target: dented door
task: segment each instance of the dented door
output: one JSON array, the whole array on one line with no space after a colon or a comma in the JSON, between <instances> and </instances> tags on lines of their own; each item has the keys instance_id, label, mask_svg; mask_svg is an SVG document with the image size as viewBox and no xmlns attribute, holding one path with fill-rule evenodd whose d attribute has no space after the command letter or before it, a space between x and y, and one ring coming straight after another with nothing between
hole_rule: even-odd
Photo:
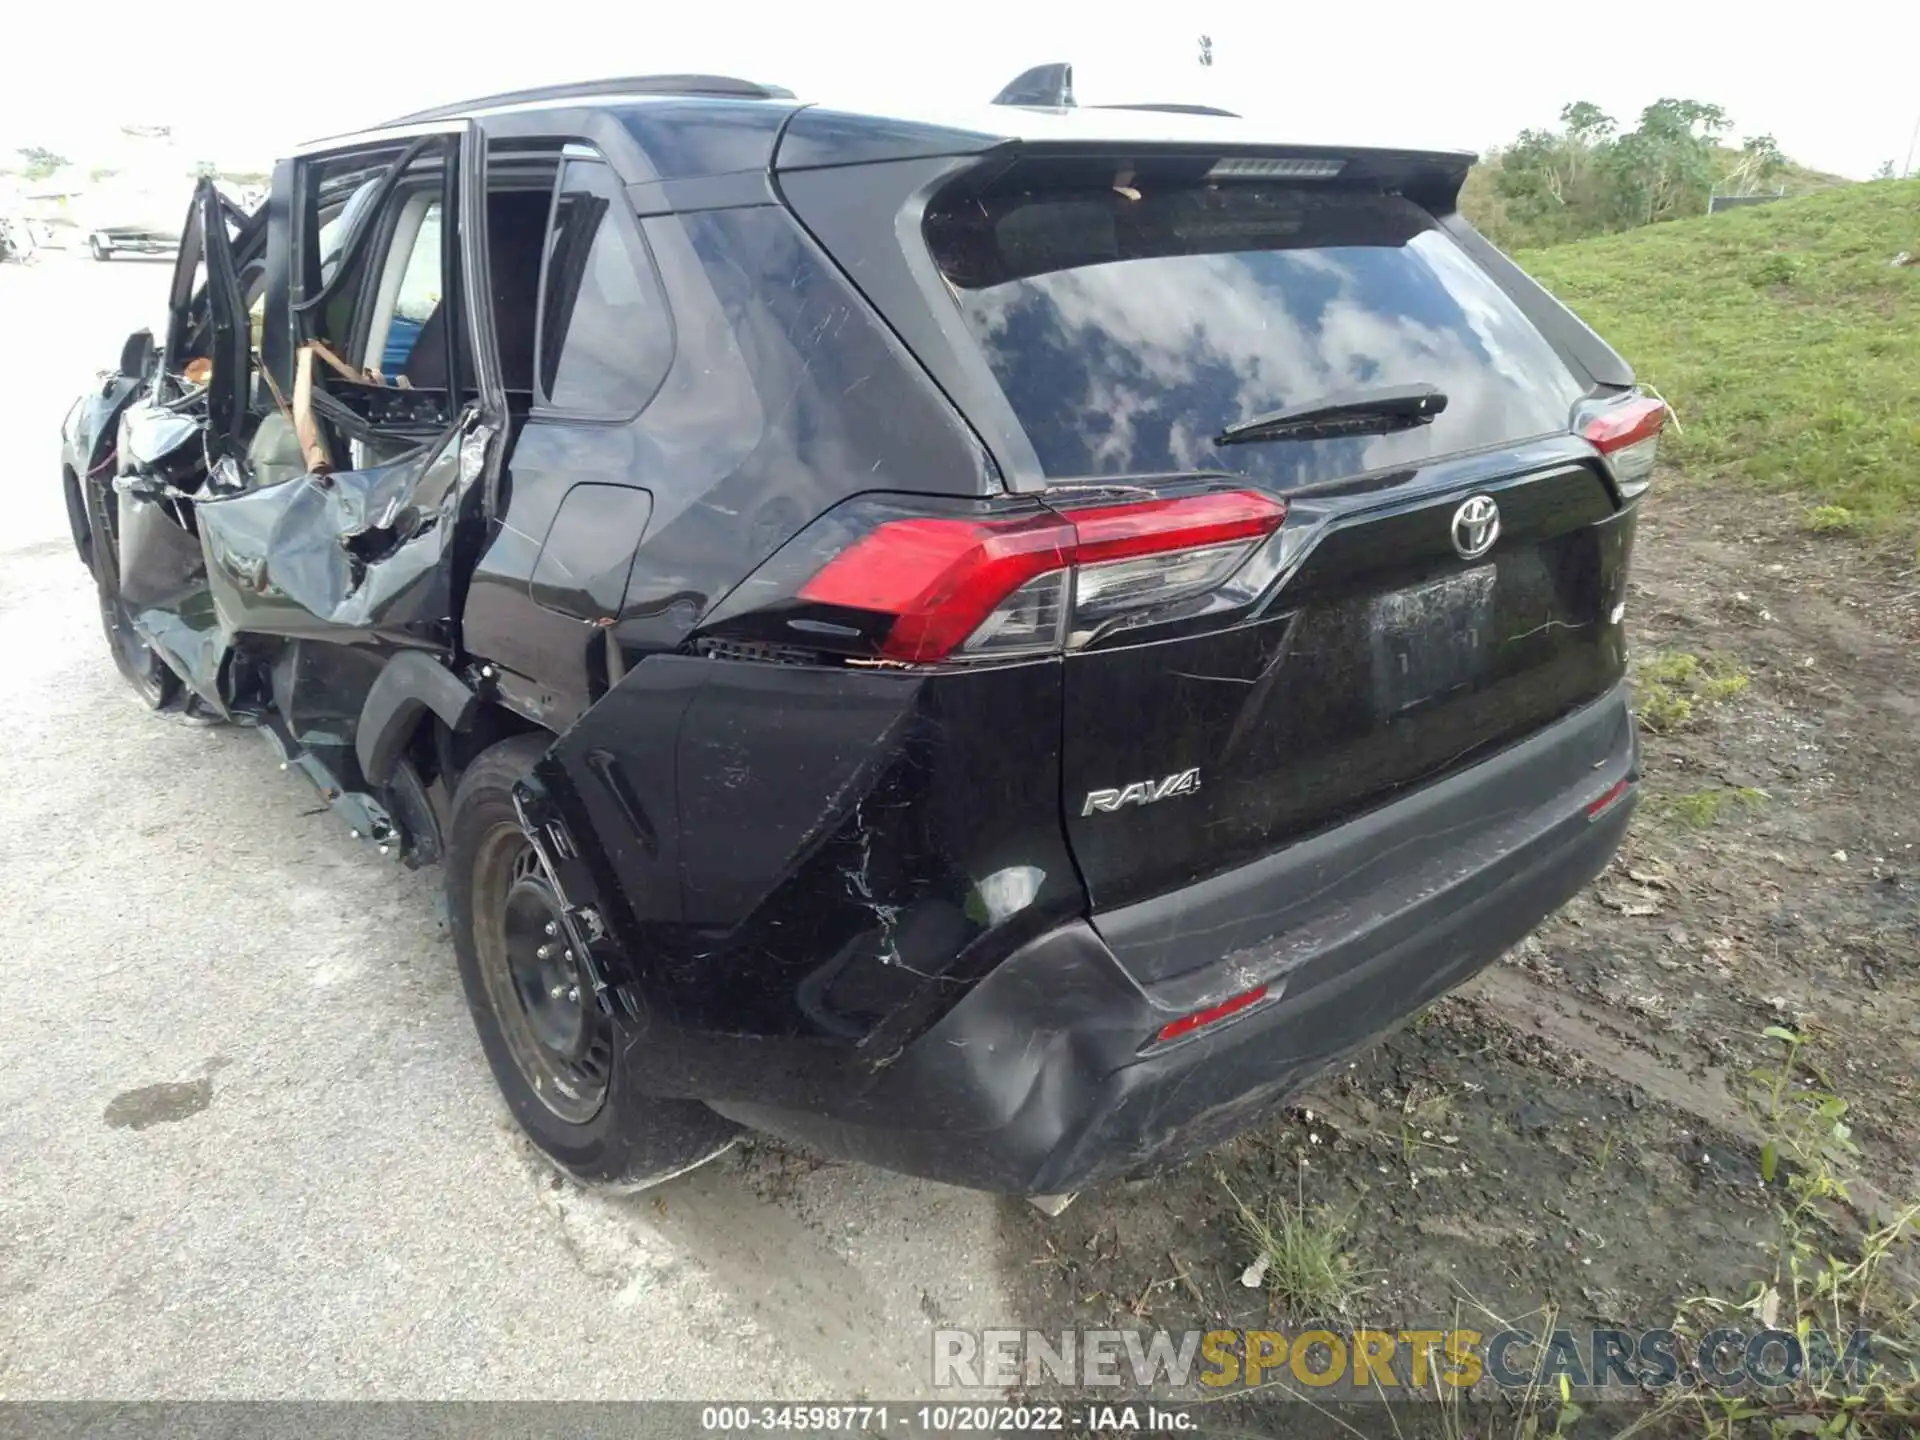
<instances>
[{"instance_id":1,"label":"dented door","mask_svg":"<svg viewBox=\"0 0 1920 1440\"><path fill-rule=\"evenodd\" d=\"M365 470L315 473L199 505L198 516L210 587L223 631L326 639L344 643L378 639L399 645L452 647L455 531L482 470L492 432L469 410L440 438L391 463Z\"/></svg>"},{"instance_id":2,"label":"dented door","mask_svg":"<svg viewBox=\"0 0 1920 1440\"><path fill-rule=\"evenodd\" d=\"M228 226L231 209L210 180L201 180L194 191L169 292L168 325L160 363L148 392L128 407L120 425L120 472L99 498L114 542L112 560L118 600L135 630L208 705L225 714L219 679L230 642L213 611L194 513L213 485L237 483L238 472L229 458L245 411L250 362L245 314Z\"/></svg>"}]
</instances>

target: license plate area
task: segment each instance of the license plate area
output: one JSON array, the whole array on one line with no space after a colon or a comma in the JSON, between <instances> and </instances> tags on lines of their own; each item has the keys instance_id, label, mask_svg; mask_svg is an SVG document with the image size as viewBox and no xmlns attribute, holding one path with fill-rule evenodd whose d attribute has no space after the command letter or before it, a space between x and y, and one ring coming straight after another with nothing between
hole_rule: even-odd
<instances>
[{"instance_id":1,"label":"license plate area","mask_svg":"<svg viewBox=\"0 0 1920 1440\"><path fill-rule=\"evenodd\" d=\"M1369 604L1369 622L1374 702L1377 714L1386 719L1428 705L1453 692L1473 688L1490 667L1495 649L1495 613L1496 567L1488 565L1430 582L1377 596Z\"/></svg>"}]
</instances>

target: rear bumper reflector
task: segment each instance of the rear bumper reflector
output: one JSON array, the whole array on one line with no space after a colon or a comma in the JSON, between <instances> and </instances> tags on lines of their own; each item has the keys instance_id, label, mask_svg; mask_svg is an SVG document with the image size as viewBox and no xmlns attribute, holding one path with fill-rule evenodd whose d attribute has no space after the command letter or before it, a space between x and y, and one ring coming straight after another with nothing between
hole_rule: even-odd
<instances>
[{"instance_id":1,"label":"rear bumper reflector","mask_svg":"<svg viewBox=\"0 0 1920 1440\"><path fill-rule=\"evenodd\" d=\"M1215 1005L1182 1017L1163 1026L1156 1036L1156 1043L1165 1044L1225 1019L1256 1004L1267 996L1270 987L1266 984L1262 984Z\"/></svg>"},{"instance_id":2,"label":"rear bumper reflector","mask_svg":"<svg viewBox=\"0 0 1920 1440\"><path fill-rule=\"evenodd\" d=\"M1622 778L1613 784L1595 800L1587 804L1584 810L1589 821L1599 819L1623 799L1629 791L1631 783L1629 778Z\"/></svg>"}]
</instances>

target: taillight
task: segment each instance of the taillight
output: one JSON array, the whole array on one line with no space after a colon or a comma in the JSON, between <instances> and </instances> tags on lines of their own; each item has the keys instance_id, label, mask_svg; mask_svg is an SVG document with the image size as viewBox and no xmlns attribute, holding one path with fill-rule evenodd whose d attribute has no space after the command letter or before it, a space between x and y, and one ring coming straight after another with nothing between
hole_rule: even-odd
<instances>
[{"instance_id":1,"label":"taillight","mask_svg":"<svg viewBox=\"0 0 1920 1440\"><path fill-rule=\"evenodd\" d=\"M1009 521L919 517L885 522L843 550L800 588L800 600L893 616L881 652L893 659L918 662L937 660L971 645L996 654L1016 652L1038 637L1044 647L1056 643L1064 608L1064 565L1070 564L1073 528L1050 513Z\"/></svg>"},{"instance_id":2,"label":"taillight","mask_svg":"<svg viewBox=\"0 0 1920 1440\"><path fill-rule=\"evenodd\" d=\"M840 551L799 588L799 601L892 617L878 649L887 658L913 663L1001 658L1060 650L1206 594L1226 580L1285 519L1285 504L1254 491L1231 491L1095 507L1065 508L1008 520L966 517L908 518L885 521Z\"/></svg>"},{"instance_id":3,"label":"taillight","mask_svg":"<svg viewBox=\"0 0 1920 1440\"><path fill-rule=\"evenodd\" d=\"M1615 404L1593 415L1583 426L1582 434L1605 457L1623 498L1632 499L1646 490L1651 483L1659 438L1669 411L1664 400L1639 398Z\"/></svg>"}]
</instances>

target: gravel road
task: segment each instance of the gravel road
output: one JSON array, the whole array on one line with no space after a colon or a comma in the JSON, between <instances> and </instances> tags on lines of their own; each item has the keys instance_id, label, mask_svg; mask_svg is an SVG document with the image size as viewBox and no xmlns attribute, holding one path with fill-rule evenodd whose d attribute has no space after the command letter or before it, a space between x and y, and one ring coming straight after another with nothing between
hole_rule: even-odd
<instances>
[{"instance_id":1,"label":"gravel road","mask_svg":"<svg viewBox=\"0 0 1920 1440\"><path fill-rule=\"evenodd\" d=\"M158 321L169 265L48 257L35 267L0 266L0 455L10 482L0 569L0 720L0 974L0 1398L429 1398L906 1397L927 1391L930 1315L960 1325L988 1325L1007 1312L994 1264L1009 1202L753 1146L645 1196L603 1198L563 1182L529 1153L497 1100L468 1019L438 909L439 872L408 873L356 841L249 731L194 729L138 706L109 661L88 579L71 550L57 484L58 425L70 401L137 323Z\"/></svg>"}]
</instances>

